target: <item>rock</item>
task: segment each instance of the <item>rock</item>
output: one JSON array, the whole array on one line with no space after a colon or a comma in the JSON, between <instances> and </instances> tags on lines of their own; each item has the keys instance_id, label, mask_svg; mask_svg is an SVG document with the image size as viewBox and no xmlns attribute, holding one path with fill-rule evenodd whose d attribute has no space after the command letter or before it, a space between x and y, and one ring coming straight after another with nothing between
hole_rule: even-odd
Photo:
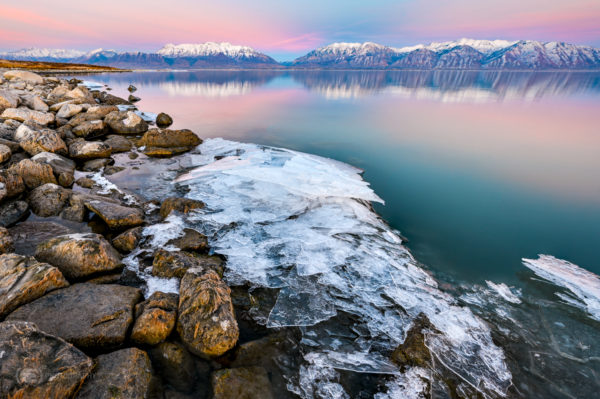
<instances>
[{"instance_id":1,"label":"rock","mask_svg":"<svg viewBox=\"0 0 600 399\"><path fill-rule=\"evenodd\" d=\"M171 333L175 325L178 303L178 296L175 294L167 294L160 292L155 292L145 301L137 305L135 310L136 318L131 335L132 341L138 344L144 345L156 345L165 340Z\"/></svg>"},{"instance_id":2,"label":"rock","mask_svg":"<svg viewBox=\"0 0 600 399\"><path fill-rule=\"evenodd\" d=\"M164 113L159 113L156 119L156 125L159 127L164 128L170 126L173 122L173 120L168 114Z\"/></svg>"},{"instance_id":3,"label":"rock","mask_svg":"<svg viewBox=\"0 0 600 399\"><path fill-rule=\"evenodd\" d=\"M30 159L38 163L50 165L54 174L56 177L59 184L64 187L70 187L73 183L74 178L75 164L72 160L51 152L41 152Z\"/></svg>"},{"instance_id":4,"label":"rock","mask_svg":"<svg viewBox=\"0 0 600 399\"><path fill-rule=\"evenodd\" d=\"M130 94L128 97L128 101L132 103L133 103L137 102L141 100L142 99L138 97Z\"/></svg>"},{"instance_id":5,"label":"rock","mask_svg":"<svg viewBox=\"0 0 600 399\"><path fill-rule=\"evenodd\" d=\"M187 271L181 281L179 305L178 310L177 330L183 342L191 352L199 356L220 356L235 346L239 337L239 331L231 299L229 288L213 270L205 271L199 268L195 268Z\"/></svg>"},{"instance_id":6,"label":"rock","mask_svg":"<svg viewBox=\"0 0 600 399\"><path fill-rule=\"evenodd\" d=\"M142 237L143 227L135 227L127 230L116 237L112 241L113 246L120 251L125 253L130 252L137 246L139 242Z\"/></svg>"},{"instance_id":7,"label":"rock","mask_svg":"<svg viewBox=\"0 0 600 399\"><path fill-rule=\"evenodd\" d=\"M21 150L20 144L16 142L11 140L12 139L5 139L0 137L0 144L7 146L13 153Z\"/></svg>"},{"instance_id":8,"label":"rock","mask_svg":"<svg viewBox=\"0 0 600 399\"><path fill-rule=\"evenodd\" d=\"M97 214L107 224L110 229L114 230L123 229L140 225L144 222L144 215L142 210L138 208L127 207L109 202L105 202L100 200L93 199L85 201L85 206L91 211Z\"/></svg>"},{"instance_id":9,"label":"rock","mask_svg":"<svg viewBox=\"0 0 600 399\"><path fill-rule=\"evenodd\" d=\"M146 352L136 348L128 348L98 356L96 360L96 367L82 387L77 396L78 399L146 399L151 397L153 389L153 372L150 360Z\"/></svg>"},{"instance_id":10,"label":"rock","mask_svg":"<svg viewBox=\"0 0 600 399\"><path fill-rule=\"evenodd\" d=\"M13 171L2 169L0 172L0 201L5 198L9 198L14 197L22 193L25 189L25 185L21 176Z\"/></svg>"},{"instance_id":11,"label":"rock","mask_svg":"<svg viewBox=\"0 0 600 399\"><path fill-rule=\"evenodd\" d=\"M90 120L82 123L76 126L72 130L72 132L75 136L80 137L87 139L93 139L105 135L107 131L105 123L101 120Z\"/></svg>"},{"instance_id":12,"label":"rock","mask_svg":"<svg viewBox=\"0 0 600 399\"><path fill-rule=\"evenodd\" d=\"M191 147L172 147L168 148L158 147L144 147L143 152L146 156L150 157L159 158L166 158L181 154L188 151L192 149Z\"/></svg>"},{"instance_id":13,"label":"rock","mask_svg":"<svg viewBox=\"0 0 600 399\"><path fill-rule=\"evenodd\" d=\"M66 288L55 290L36 300L20 307L8 316L6 320L21 320L33 322L43 331L60 337L80 348L91 351L108 349L117 347L125 341L129 327L133 321L133 307L138 303L142 296L140 290L136 288L110 284L99 284L81 283L72 285Z\"/></svg>"},{"instance_id":14,"label":"rock","mask_svg":"<svg viewBox=\"0 0 600 399\"><path fill-rule=\"evenodd\" d=\"M11 119L22 122L29 122L29 121L37 123L41 125L47 125L55 120L55 114L36 111L30 109L25 107L18 108L6 108L0 116L0 118Z\"/></svg>"},{"instance_id":15,"label":"rock","mask_svg":"<svg viewBox=\"0 0 600 399\"><path fill-rule=\"evenodd\" d=\"M23 159L18 164L12 165L8 171L18 174L22 179L25 185L30 190L47 183L57 183L50 165L38 163L29 159Z\"/></svg>"},{"instance_id":16,"label":"rock","mask_svg":"<svg viewBox=\"0 0 600 399\"><path fill-rule=\"evenodd\" d=\"M118 107L117 107L113 105L96 105L89 108L88 107L87 113L88 115L92 115L95 117L92 119L102 119L107 115L112 112L116 111L118 112L119 111Z\"/></svg>"},{"instance_id":17,"label":"rock","mask_svg":"<svg viewBox=\"0 0 600 399\"><path fill-rule=\"evenodd\" d=\"M79 113L84 109L81 105L73 104L69 104L71 103L67 104L64 104L57 113L56 116L58 118L70 118L75 115Z\"/></svg>"},{"instance_id":18,"label":"rock","mask_svg":"<svg viewBox=\"0 0 600 399\"><path fill-rule=\"evenodd\" d=\"M31 302L56 289L67 287L69 284L58 269L46 263L40 263L32 257L27 257L15 254L4 254L0 256L0 320L20 306Z\"/></svg>"},{"instance_id":19,"label":"rock","mask_svg":"<svg viewBox=\"0 0 600 399\"><path fill-rule=\"evenodd\" d=\"M214 270L218 275L222 275L223 269L223 262L219 257L215 256L201 255L195 256L183 251L175 251L171 252L160 248L156 253L153 262L152 271L152 275L165 278L171 278L173 277L182 278L189 269L196 268L200 268L204 270Z\"/></svg>"},{"instance_id":20,"label":"rock","mask_svg":"<svg viewBox=\"0 0 600 399\"><path fill-rule=\"evenodd\" d=\"M15 240L15 252L22 255L33 256L39 243L48 239L61 235L75 233L75 231L65 226L55 222L43 221L24 221L8 229Z\"/></svg>"},{"instance_id":21,"label":"rock","mask_svg":"<svg viewBox=\"0 0 600 399\"><path fill-rule=\"evenodd\" d=\"M261 367L244 367L240 368L216 370L212 375L213 399L272 399L273 397L271 386L268 375L265 369Z\"/></svg>"},{"instance_id":22,"label":"rock","mask_svg":"<svg viewBox=\"0 0 600 399\"><path fill-rule=\"evenodd\" d=\"M53 130L49 129L44 129L40 130L33 130L25 137L21 136L22 140L18 141L22 149L32 156L36 155L42 152L46 152L57 153L65 155L67 154L67 146L60 136L60 134Z\"/></svg>"},{"instance_id":23,"label":"rock","mask_svg":"<svg viewBox=\"0 0 600 399\"><path fill-rule=\"evenodd\" d=\"M55 103L49 106L49 110L54 112L58 112L62 107L63 106L67 104L75 104L78 102L75 100L65 100L67 101L63 101L56 103ZM66 90L63 92L65 93L68 91Z\"/></svg>"},{"instance_id":24,"label":"rock","mask_svg":"<svg viewBox=\"0 0 600 399\"><path fill-rule=\"evenodd\" d=\"M0 254L4 254L6 253L13 252L15 248L14 247L14 241L11 235L8 230L4 227L0 227ZM1 268L1 263L0 266Z\"/></svg>"},{"instance_id":25,"label":"rock","mask_svg":"<svg viewBox=\"0 0 600 399\"><path fill-rule=\"evenodd\" d=\"M185 214L189 213L191 210L204 208L205 205L202 201L185 198L173 197L169 197L163 201L160 210L160 214L163 219L167 218L172 211L176 211Z\"/></svg>"},{"instance_id":26,"label":"rock","mask_svg":"<svg viewBox=\"0 0 600 399\"><path fill-rule=\"evenodd\" d=\"M122 136L116 135L109 135L104 143L108 145L112 148L112 153L117 153L130 151L132 147L132 143L126 138Z\"/></svg>"},{"instance_id":27,"label":"rock","mask_svg":"<svg viewBox=\"0 0 600 399\"><path fill-rule=\"evenodd\" d=\"M194 388L196 377L196 370L193 357L182 345L176 342L163 342L151 350L150 353L157 372L160 373L166 382L178 390L184 392L189 392Z\"/></svg>"},{"instance_id":28,"label":"rock","mask_svg":"<svg viewBox=\"0 0 600 399\"><path fill-rule=\"evenodd\" d=\"M79 139L71 143L69 147L69 154L71 158L82 160L92 159L99 158L108 158L111 154L111 147L106 144L102 142L96 141L87 141Z\"/></svg>"},{"instance_id":29,"label":"rock","mask_svg":"<svg viewBox=\"0 0 600 399\"><path fill-rule=\"evenodd\" d=\"M12 153L11 149L7 146L3 144L0 144L0 163L2 163L8 161L11 157Z\"/></svg>"},{"instance_id":30,"label":"rock","mask_svg":"<svg viewBox=\"0 0 600 399\"><path fill-rule=\"evenodd\" d=\"M139 146L145 146L149 149L157 149L161 148L172 149L178 149L189 150L202 143L202 141L198 136L188 129L179 130L159 129L154 128L147 131L139 142Z\"/></svg>"},{"instance_id":31,"label":"rock","mask_svg":"<svg viewBox=\"0 0 600 399\"><path fill-rule=\"evenodd\" d=\"M101 97L99 99L103 104L108 105L129 105L130 103L124 99L121 98L108 93L102 93Z\"/></svg>"},{"instance_id":32,"label":"rock","mask_svg":"<svg viewBox=\"0 0 600 399\"><path fill-rule=\"evenodd\" d=\"M148 123L132 111L123 111L121 112L112 112L105 117L105 121L113 132L120 134L126 134L130 135L141 134L148 130Z\"/></svg>"},{"instance_id":33,"label":"rock","mask_svg":"<svg viewBox=\"0 0 600 399\"><path fill-rule=\"evenodd\" d=\"M49 106L38 96L31 96L26 99L25 104L30 108L36 111L44 112L45 113L49 111Z\"/></svg>"},{"instance_id":34,"label":"rock","mask_svg":"<svg viewBox=\"0 0 600 399\"><path fill-rule=\"evenodd\" d=\"M207 237L193 229L188 228L184 228L184 236L168 241L166 245L172 245L178 248L183 251L207 252L209 248Z\"/></svg>"},{"instance_id":35,"label":"rock","mask_svg":"<svg viewBox=\"0 0 600 399\"><path fill-rule=\"evenodd\" d=\"M89 178L83 177L76 180L76 184L83 188L91 189L96 183L95 180Z\"/></svg>"},{"instance_id":36,"label":"rock","mask_svg":"<svg viewBox=\"0 0 600 399\"><path fill-rule=\"evenodd\" d=\"M114 164L114 159L110 158L97 158L99 159L94 159L86 161L83 165L82 170L85 171L98 171L106 167L107 166Z\"/></svg>"},{"instance_id":37,"label":"rock","mask_svg":"<svg viewBox=\"0 0 600 399\"><path fill-rule=\"evenodd\" d=\"M14 92L4 90L0 90L0 110L3 110L7 108L17 108L17 107L19 103L19 97L13 93Z\"/></svg>"},{"instance_id":38,"label":"rock","mask_svg":"<svg viewBox=\"0 0 600 399\"><path fill-rule=\"evenodd\" d=\"M91 103L95 103L93 96L89 93L89 91L86 87L82 86L77 86L77 87L65 93L65 98L78 99L83 100Z\"/></svg>"},{"instance_id":39,"label":"rock","mask_svg":"<svg viewBox=\"0 0 600 399\"><path fill-rule=\"evenodd\" d=\"M13 225L26 218L29 214L28 204L23 201L7 201L0 204L0 227L10 227Z\"/></svg>"},{"instance_id":40,"label":"rock","mask_svg":"<svg viewBox=\"0 0 600 399\"><path fill-rule=\"evenodd\" d=\"M27 71L15 70L4 72L3 77L8 80L19 80L27 83L36 84L43 84L44 82L43 78L39 75L35 73Z\"/></svg>"},{"instance_id":41,"label":"rock","mask_svg":"<svg viewBox=\"0 0 600 399\"><path fill-rule=\"evenodd\" d=\"M414 320L413 326L407 332L405 341L395 349L391 356L392 361L402 368L409 367L431 367L431 354L425 343L425 339L423 331L432 330L434 328L431 324L427 316L422 313Z\"/></svg>"},{"instance_id":42,"label":"rock","mask_svg":"<svg viewBox=\"0 0 600 399\"><path fill-rule=\"evenodd\" d=\"M102 272L106 273L120 269L122 265L120 257L118 253L101 235L92 233L84 234L71 234L59 236L40 243L37 248L35 257L41 261L47 262L59 268L64 275L69 279L79 279L93 274Z\"/></svg>"},{"instance_id":43,"label":"rock","mask_svg":"<svg viewBox=\"0 0 600 399\"><path fill-rule=\"evenodd\" d=\"M131 85L128 86L128 91L131 93L135 92L138 89L135 86Z\"/></svg>"},{"instance_id":44,"label":"rock","mask_svg":"<svg viewBox=\"0 0 600 399\"><path fill-rule=\"evenodd\" d=\"M52 183L47 183L36 188L30 193L27 201L32 211L38 216L45 217L55 216L59 215L67 203L70 197L70 191Z\"/></svg>"},{"instance_id":45,"label":"rock","mask_svg":"<svg viewBox=\"0 0 600 399\"><path fill-rule=\"evenodd\" d=\"M39 330L34 324L20 321L5 321L0 324L0 351L2 355L0 389L1 397L12 398L69 398L74 395L93 368L93 361L79 350L61 339Z\"/></svg>"}]
</instances>

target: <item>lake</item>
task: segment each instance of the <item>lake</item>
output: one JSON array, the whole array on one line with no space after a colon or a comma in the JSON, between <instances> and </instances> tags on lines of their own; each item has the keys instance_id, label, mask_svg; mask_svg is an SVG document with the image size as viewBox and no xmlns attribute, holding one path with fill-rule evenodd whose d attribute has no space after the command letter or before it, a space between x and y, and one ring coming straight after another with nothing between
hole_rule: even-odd
<instances>
[{"instance_id":1,"label":"lake","mask_svg":"<svg viewBox=\"0 0 600 399\"><path fill-rule=\"evenodd\" d=\"M444 289L494 326L494 338L507 353L516 388L523 397L585 397L598 392L599 324L555 295L556 287L539 281L520 259L549 254L600 275L600 72L386 71L182 71L178 72L140 72L94 75L85 79L108 84L116 95L127 96L127 85L134 84L141 101L136 104L143 111L168 113L175 121L173 128L190 128L204 139L218 137L241 142L286 148L330 158L356 166L364 171L363 177L385 204L374 203L376 211L395 229L401 233L415 258L434 274ZM520 305L483 301L496 284L505 284L521 295Z\"/></svg>"}]
</instances>

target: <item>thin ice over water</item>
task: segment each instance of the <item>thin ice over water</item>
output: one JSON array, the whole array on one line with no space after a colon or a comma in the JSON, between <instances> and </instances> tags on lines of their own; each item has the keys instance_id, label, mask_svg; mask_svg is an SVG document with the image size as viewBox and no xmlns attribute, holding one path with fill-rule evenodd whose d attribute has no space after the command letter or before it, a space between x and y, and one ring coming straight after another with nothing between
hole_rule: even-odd
<instances>
[{"instance_id":1,"label":"thin ice over water","mask_svg":"<svg viewBox=\"0 0 600 399\"><path fill-rule=\"evenodd\" d=\"M493 343L488 326L468 309L457 305L452 297L439 290L433 278L419 267L398 236L369 206L372 201L381 201L360 176L361 170L339 162L293 151L215 139L206 140L198 149L208 158L207 163L178 178L177 182L189 185L188 197L203 200L207 206L189 219L210 238L212 249L227 256L226 278L229 284L280 288L279 295L267 321L268 327L303 326L307 341L317 344L306 358L332 367L331 376L340 369L364 372L389 373L394 366L382 355L404 341L406 332L420 313L425 314L441 334L428 334L425 342L437 360L475 390L488 394L503 396L511 383L511 375L505 363L503 351ZM317 384L316 378L309 377L318 371L309 364L299 373L300 396L311 397L316 394L306 384ZM349 324L335 323L330 329L323 328L328 319L349 315L356 319ZM332 379L320 388L330 390L330 397L346 397Z\"/></svg>"}]
</instances>

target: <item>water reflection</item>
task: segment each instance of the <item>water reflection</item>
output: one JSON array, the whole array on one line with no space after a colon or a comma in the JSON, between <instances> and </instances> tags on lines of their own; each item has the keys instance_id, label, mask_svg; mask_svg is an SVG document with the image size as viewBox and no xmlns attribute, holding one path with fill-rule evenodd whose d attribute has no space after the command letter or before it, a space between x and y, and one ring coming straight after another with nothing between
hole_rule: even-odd
<instances>
[{"instance_id":1,"label":"water reflection","mask_svg":"<svg viewBox=\"0 0 600 399\"><path fill-rule=\"evenodd\" d=\"M518 99L537 100L545 97L562 96L569 96L600 93L600 72L534 72L488 71L329 71L195 71L139 73L116 75L109 75L105 81L115 84L133 81L146 86L155 86L172 96L224 97L249 93L252 89L269 84L276 78L289 79L310 91L315 92L329 99L358 98L378 94L386 94L403 98L422 99L446 102L499 102Z\"/></svg>"}]
</instances>

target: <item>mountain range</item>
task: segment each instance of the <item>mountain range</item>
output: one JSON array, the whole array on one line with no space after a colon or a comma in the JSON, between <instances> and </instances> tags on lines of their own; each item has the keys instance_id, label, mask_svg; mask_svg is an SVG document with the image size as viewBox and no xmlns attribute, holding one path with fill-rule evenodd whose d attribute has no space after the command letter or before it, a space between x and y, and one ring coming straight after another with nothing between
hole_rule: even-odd
<instances>
[{"instance_id":1,"label":"mountain range","mask_svg":"<svg viewBox=\"0 0 600 399\"><path fill-rule=\"evenodd\" d=\"M168 44L155 52L121 52L99 49L88 52L64 49L40 49L36 48L0 53L0 58L15 60L69 62L129 68L162 69L201 69L216 68L245 69L278 69L283 67L298 69L470 69L512 70L527 69L540 70L551 69L600 69L600 49L561 42L543 42L527 40L516 41L459 39L455 41L431 43L399 48L390 47L370 42L360 43L336 43L316 49L291 62L281 63L251 47L209 42L200 44Z\"/></svg>"}]
</instances>

